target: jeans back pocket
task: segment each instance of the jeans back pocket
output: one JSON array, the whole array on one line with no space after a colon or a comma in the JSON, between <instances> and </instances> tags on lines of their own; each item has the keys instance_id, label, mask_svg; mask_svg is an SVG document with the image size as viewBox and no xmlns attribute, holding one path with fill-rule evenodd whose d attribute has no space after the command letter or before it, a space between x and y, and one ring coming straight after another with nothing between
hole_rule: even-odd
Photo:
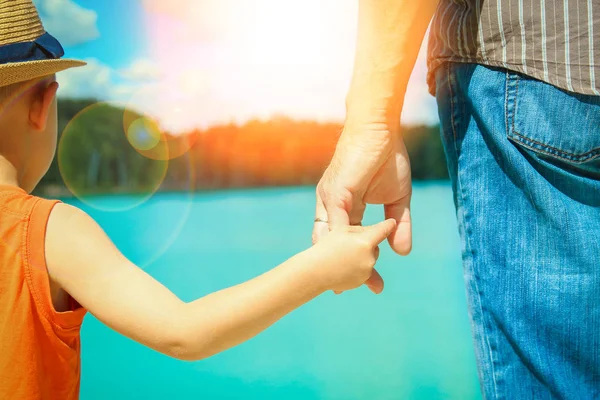
<instances>
[{"instance_id":1,"label":"jeans back pocket","mask_svg":"<svg viewBox=\"0 0 600 400\"><path fill-rule=\"evenodd\" d=\"M572 165L598 161L600 157L600 96L591 96L566 92L551 85L516 73L509 72L507 80L506 114L507 134L510 140L543 157L565 162Z\"/></svg>"}]
</instances>

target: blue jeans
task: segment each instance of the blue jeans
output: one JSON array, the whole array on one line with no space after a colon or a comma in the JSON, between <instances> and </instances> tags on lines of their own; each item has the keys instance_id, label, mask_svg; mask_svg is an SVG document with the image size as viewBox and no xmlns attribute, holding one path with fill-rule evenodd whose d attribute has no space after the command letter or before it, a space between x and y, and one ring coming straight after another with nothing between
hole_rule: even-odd
<instances>
[{"instance_id":1,"label":"blue jeans","mask_svg":"<svg viewBox=\"0 0 600 400\"><path fill-rule=\"evenodd\" d=\"M474 64L456 64L448 63L437 70L437 95L442 136L452 183L461 239L465 281L481 387L485 398L514 400L531 399L600 399L600 97L570 94L545 83L506 70L490 68Z\"/></svg>"}]
</instances>

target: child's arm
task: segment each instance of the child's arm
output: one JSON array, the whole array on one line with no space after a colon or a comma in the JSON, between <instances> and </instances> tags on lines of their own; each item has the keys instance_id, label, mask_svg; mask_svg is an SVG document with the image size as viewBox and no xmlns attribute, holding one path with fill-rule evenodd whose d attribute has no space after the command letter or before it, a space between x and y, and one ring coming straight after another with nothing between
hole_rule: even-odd
<instances>
[{"instance_id":1,"label":"child's arm","mask_svg":"<svg viewBox=\"0 0 600 400\"><path fill-rule=\"evenodd\" d=\"M270 271L245 283L211 294L190 303L184 303L166 288L123 256L93 219L79 209L59 203L51 212L46 235L46 259L50 278L101 321L121 333L160 352L180 359L195 360L207 357L243 342L261 332L286 314L327 290L347 290L358 287L370 277L378 252L377 246L395 227L394 220L389 220L372 227L353 227L333 232L317 245L297 255Z\"/></svg>"}]
</instances>

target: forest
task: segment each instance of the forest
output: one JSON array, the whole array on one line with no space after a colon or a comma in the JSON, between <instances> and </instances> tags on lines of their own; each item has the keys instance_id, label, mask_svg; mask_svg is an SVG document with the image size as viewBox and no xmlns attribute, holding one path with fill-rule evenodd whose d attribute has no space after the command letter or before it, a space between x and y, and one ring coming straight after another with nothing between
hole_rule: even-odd
<instances>
[{"instance_id":1,"label":"forest","mask_svg":"<svg viewBox=\"0 0 600 400\"><path fill-rule=\"evenodd\" d=\"M47 174L38 187L37 194L49 196L89 195L101 193L134 193L154 191L208 190L251 187L316 184L331 158L342 129L342 124L294 120L283 117L273 118L266 121L253 120L242 125L224 124L202 130L173 134L162 132L153 120L142 115L116 106L91 100L60 99L59 104L59 142L56 156ZM409 152L414 180L442 180L448 177L438 126L404 127L401 132Z\"/></svg>"}]
</instances>

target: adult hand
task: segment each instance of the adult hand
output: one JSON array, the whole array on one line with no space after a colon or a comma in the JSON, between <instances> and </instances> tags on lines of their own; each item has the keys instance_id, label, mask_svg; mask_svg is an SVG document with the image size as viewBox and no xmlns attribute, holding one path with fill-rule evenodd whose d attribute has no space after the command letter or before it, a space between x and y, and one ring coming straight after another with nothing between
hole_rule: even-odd
<instances>
[{"instance_id":1,"label":"adult hand","mask_svg":"<svg viewBox=\"0 0 600 400\"><path fill-rule=\"evenodd\" d=\"M313 230L313 243L318 242L329 230L339 226L361 224L366 204L383 204L386 218L394 218L397 223L395 229L388 239L393 250L399 254L406 255L410 252L412 245L410 202L412 190L409 158L403 141L397 133L392 131L384 124L373 124L354 129L347 126L341 136L331 163L326 170L317 187L315 222ZM383 287L383 280L375 269L366 284L373 292L380 293Z\"/></svg>"}]
</instances>

